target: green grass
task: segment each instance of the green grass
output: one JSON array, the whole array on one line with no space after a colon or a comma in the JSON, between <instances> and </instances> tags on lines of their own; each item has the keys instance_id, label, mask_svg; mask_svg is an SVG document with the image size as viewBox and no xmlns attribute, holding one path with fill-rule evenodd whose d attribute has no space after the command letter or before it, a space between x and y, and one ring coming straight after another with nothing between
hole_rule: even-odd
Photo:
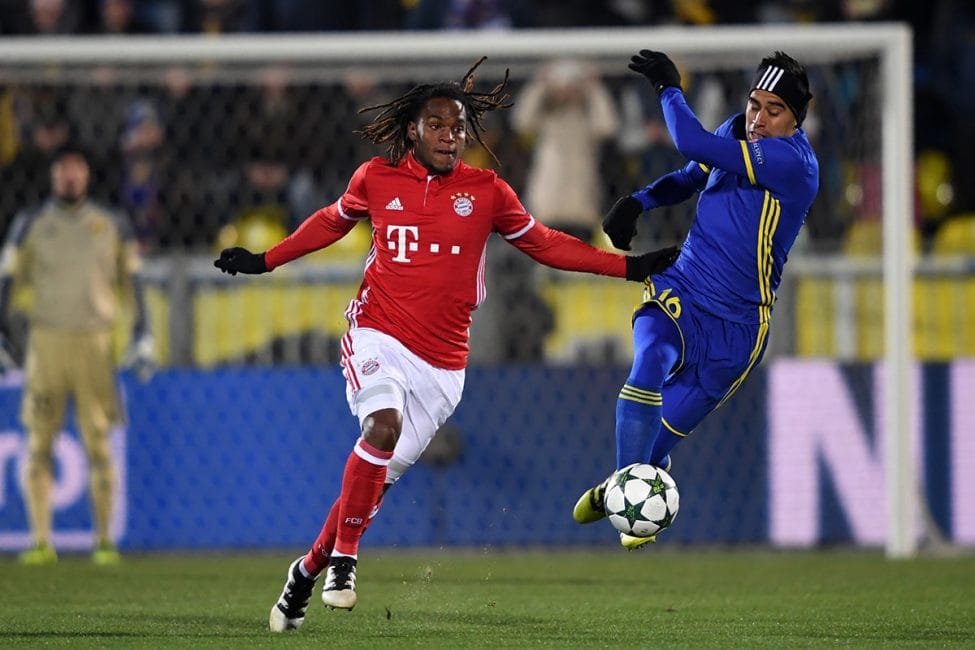
<instances>
[{"instance_id":1,"label":"green grass","mask_svg":"<svg viewBox=\"0 0 975 650\"><path fill-rule=\"evenodd\" d=\"M128 556L120 567L98 568L82 557L64 557L55 567L20 567L12 557L0 557L0 646L248 648L489 648L706 647L773 648L823 646L857 647L975 647L975 558L890 561L873 552L777 553L751 550L712 552L653 548L637 552L397 552L375 549L364 552L359 571L359 604L353 612L324 610L316 594L302 630L278 636L267 631L267 615L280 590L288 563L297 554L253 555Z\"/></svg>"}]
</instances>

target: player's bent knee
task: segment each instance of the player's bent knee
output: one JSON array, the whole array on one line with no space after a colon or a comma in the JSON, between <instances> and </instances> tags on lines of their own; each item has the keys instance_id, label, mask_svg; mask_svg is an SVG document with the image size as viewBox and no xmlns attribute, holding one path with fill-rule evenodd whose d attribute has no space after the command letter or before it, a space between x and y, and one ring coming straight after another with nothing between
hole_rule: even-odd
<instances>
[{"instance_id":1,"label":"player's bent knee","mask_svg":"<svg viewBox=\"0 0 975 650\"><path fill-rule=\"evenodd\" d=\"M378 449L385 451L393 451L398 440L402 429L402 414L394 409L382 409L366 417L362 425L362 436L365 441Z\"/></svg>"}]
</instances>

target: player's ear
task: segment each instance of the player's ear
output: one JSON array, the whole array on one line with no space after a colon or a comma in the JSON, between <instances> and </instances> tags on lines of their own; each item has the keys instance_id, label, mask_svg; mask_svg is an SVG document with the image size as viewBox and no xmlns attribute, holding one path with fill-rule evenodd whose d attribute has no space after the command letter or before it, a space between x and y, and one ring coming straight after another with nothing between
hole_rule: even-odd
<instances>
[{"instance_id":1,"label":"player's ear","mask_svg":"<svg viewBox=\"0 0 975 650\"><path fill-rule=\"evenodd\" d=\"M407 127L407 137L410 142L415 143L418 141L417 125L416 121L409 121Z\"/></svg>"}]
</instances>

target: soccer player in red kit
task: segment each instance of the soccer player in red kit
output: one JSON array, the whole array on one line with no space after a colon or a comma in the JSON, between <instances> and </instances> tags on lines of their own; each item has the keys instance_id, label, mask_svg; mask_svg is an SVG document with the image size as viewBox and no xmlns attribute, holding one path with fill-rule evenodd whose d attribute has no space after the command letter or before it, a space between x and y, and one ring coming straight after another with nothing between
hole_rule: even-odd
<instances>
[{"instance_id":1,"label":"soccer player in red kit","mask_svg":"<svg viewBox=\"0 0 975 650\"><path fill-rule=\"evenodd\" d=\"M642 281L672 264L678 252L673 248L627 257L595 248L578 239L547 227L528 214L509 185L492 171L471 167L460 160L470 134L481 142L481 118L486 112L508 107L507 78L488 93L473 92L473 74L483 57L460 82L420 85L390 103L365 109L381 111L360 133L376 144L387 144L387 156L370 159L356 170L345 193L334 203L313 213L288 237L262 254L236 248L223 250L214 264L226 273L262 273L336 242L361 221L369 219L374 232L361 286L345 312L350 326L340 345L349 406L360 422L361 433L346 461L340 493L311 549L291 564L284 589L270 612L269 625L274 632L300 627L318 574L326 572L321 600L330 608L352 609L356 603L356 569L359 540L376 513L386 489L412 466L459 402L463 388L472 312L485 297L485 254L488 237L495 232L530 257L550 267Z\"/></svg>"}]
</instances>

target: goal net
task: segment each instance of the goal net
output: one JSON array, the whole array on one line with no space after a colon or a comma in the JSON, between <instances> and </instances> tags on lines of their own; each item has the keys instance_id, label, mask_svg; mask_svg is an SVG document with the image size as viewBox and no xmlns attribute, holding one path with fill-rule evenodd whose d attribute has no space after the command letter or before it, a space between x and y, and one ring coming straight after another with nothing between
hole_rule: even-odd
<instances>
[{"instance_id":1,"label":"goal net","mask_svg":"<svg viewBox=\"0 0 975 650\"><path fill-rule=\"evenodd\" d=\"M315 441L315 422L287 424L288 376L273 371L296 366L335 369L346 304L358 285L371 234L362 227L334 247L258 279L226 278L211 268L215 251L232 244L262 251L288 233L311 211L338 198L358 163L383 152L353 133L372 117L357 110L388 101L418 83L458 79L483 55L476 83L487 91L509 73L514 108L486 117L485 147L470 145L468 162L498 169L537 217L611 248L598 229L600 214L618 197L681 165L645 81L625 69L630 55L645 47L668 52L680 68L689 102L708 129L742 108L757 61L782 49L806 64L815 98L805 126L821 163L821 190L786 269L766 360L742 390L675 451L675 473L685 505L670 535L676 541L811 546L836 542L884 546L892 557L911 555L925 538L915 504L921 494L930 527L951 541L975 543L970 478L972 431L960 397L973 372L960 361L938 371L914 366L914 356L955 359L974 345L961 334L972 314L925 308L924 331L950 333L921 340L911 325L914 293L929 295L925 287L912 286L910 33L898 25L842 26L449 34L346 34L207 38L63 39L0 42L0 161L3 177L0 218L5 233L15 213L47 196L47 155L66 136L84 144L93 164L92 194L126 212L146 253L150 311L164 370L146 386L134 385L129 404L151 415L132 421L152 434L172 435L173 411L185 413L185 455L217 428L258 419L267 430L310 427L303 435ZM480 543L453 518L483 508L495 543L596 543L607 532L577 531L564 523L575 494L613 468L613 404L630 362L629 313L640 296L632 284L541 269L499 240L489 243L488 298L475 315L467 396L446 431L431 447L411 487L428 497L425 506L403 505L376 528L404 543ZM681 242L695 214L691 203L657 211L640 222L636 250ZM200 391L228 377L255 398L241 404L232 392L198 402L178 387L200 382ZM939 297L966 290L964 277L938 266ZM340 384L327 401L311 387L307 410L345 408ZM563 89L545 96L536 114L525 110L530 87L543 82ZM131 477L154 469L149 460L129 469L128 499L147 504ZM274 479L263 475L242 489L262 504ZM128 526L129 544L151 546L152 533ZM17 308L11 318L14 342L23 340L23 315ZM488 504L476 486L489 481L498 498ZM200 466L212 491L231 489ZM270 532L251 544L293 543ZM943 462L955 469L946 476L925 471ZM921 415L946 404L951 418ZM345 450L347 423L333 446ZM196 492L185 507L203 507Z\"/></svg>"}]
</instances>

